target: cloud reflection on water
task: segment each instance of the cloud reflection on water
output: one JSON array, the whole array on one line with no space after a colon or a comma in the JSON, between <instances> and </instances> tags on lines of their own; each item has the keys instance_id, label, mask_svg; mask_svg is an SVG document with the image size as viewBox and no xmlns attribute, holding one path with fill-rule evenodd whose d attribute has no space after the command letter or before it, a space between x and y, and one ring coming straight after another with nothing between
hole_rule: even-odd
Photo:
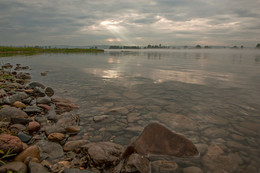
<instances>
[{"instance_id":1,"label":"cloud reflection on water","mask_svg":"<svg viewBox=\"0 0 260 173\"><path fill-rule=\"evenodd\" d=\"M141 70L144 72L140 72L140 69L133 70L131 71L127 71L127 68L118 67L113 69L91 68L85 68L82 70L86 73L92 74L98 77L100 77L107 80L108 79L120 79L123 83L127 82L129 85L129 78L132 78L139 77L151 79L156 83L160 83L170 81L176 81L184 83L193 84L206 85L208 80L211 79L228 82L232 82L234 78L232 74L228 74L213 72L209 72L200 70L180 71L173 70L155 69L148 68L144 69ZM120 66L120 64L117 65Z\"/></svg>"}]
</instances>

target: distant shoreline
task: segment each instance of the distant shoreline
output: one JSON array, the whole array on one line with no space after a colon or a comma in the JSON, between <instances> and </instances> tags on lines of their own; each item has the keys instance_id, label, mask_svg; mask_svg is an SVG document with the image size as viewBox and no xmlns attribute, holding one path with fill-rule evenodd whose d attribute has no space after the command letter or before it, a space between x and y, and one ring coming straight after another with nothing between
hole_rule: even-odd
<instances>
[{"instance_id":1,"label":"distant shoreline","mask_svg":"<svg viewBox=\"0 0 260 173\"><path fill-rule=\"evenodd\" d=\"M47 48L29 47L0 47L0 56L3 55L7 56L20 55L31 55L43 53L95 53L104 52L104 50L102 49L93 49L75 48Z\"/></svg>"}]
</instances>

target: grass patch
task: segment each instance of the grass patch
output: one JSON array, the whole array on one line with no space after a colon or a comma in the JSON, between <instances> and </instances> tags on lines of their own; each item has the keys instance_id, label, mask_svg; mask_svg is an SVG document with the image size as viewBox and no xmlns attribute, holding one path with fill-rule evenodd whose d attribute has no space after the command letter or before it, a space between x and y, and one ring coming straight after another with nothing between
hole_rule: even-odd
<instances>
[{"instance_id":1,"label":"grass patch","mask_svg":"<svg viewBox=\"0 0 260 173\"><path fill-rule=\"evenodd\" d=\"M42 53L95 53L104 52L104 50L102 49L92 49L74 48L47 48L29 47L0 47L0 57L8 56L21 55L32 55Z\"/></svg>"}]
</instances>

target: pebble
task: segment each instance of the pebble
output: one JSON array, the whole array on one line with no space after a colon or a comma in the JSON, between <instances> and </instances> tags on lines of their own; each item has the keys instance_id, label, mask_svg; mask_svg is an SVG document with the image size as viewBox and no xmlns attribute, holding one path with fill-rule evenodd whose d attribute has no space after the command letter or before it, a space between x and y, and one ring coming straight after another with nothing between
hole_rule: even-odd
<instances>
[{"instance_id":1,"label":"pebble","mask_svg":"<svg viewBox=\"0 0 260 173\"><path fill-rule=\"evenodd\" d=\"M52 102L50 98L48 97L39 97L36 99L36 103L39 104L43 104L50 105Z\"/></svg>"},{"instance_id":2,"label":"pebble","mask_svg":"<svg viewBox=\"0 0 260 173\"><path fill-rule=\"evenodd\" d=\"M29 162L28 167L30 172L33 173L48 173L48 172L40 163L32 162L33 161Z\"/></svg>"},{"instance_id":3,"label":"pebble","mask_svg":"<svg viewBox=\"0 0 260 173\"><path fill-rule=\"evenodd\" d=\"M79 148L81 146L88 143L88 140L77 140L75 141L67 141L63 147L64 151L72 151Z\"/></svg>"},{"instance_id":4,"label":"pebble","mask_svg":"<svg viewBox=\"0 0 260 173\"><path fill-rule=\"evenodd\" d=\"M26 107L27 106L23 103L19 101L15 101L13 104L13 106L17 107L18 108L22 108L22 109Z\"/></svg>"},{"instance_id":5,"label":"pebble","mask_svg":"<svg viewBox=\"0 0 260 173\"><path fill-rule=\"evenodd\" d=\"M80 126L70 126L65 129L67 133L78 133L80 130L81 129Z\"/></svg>"},{"instance_id":6,"label":"pebble","mask_svg":"<svg viewBox=\"0 0 260 173\"><path fill-rule=\"evenodd\" d=\"M22 132L19 132L17 135L20 140L25 143L28 143L31 139L32 137Z\"/></svg>"},{"instance_id":7,"label":"pebble","mask_svg":"<svg viewBox=\"0 0 260 173\"><path fill-rule=\"evenodd\" d=\"M14 160L17 161L19 161L24 162L27 157L30 157L37 158L39 161L40 157L40 151L38 146L34 145L29 147L23 151L18 155L16 156Z\"/></svg>"},{"instance_id":8,"label":"pebble","mask_svg":"<svg viewBox=\"0 0 260 173\"><path fill-rule=\"evenodd\" d=\"M27 127L28 131L32 133L35 132L39 131L41 127L41 126L38 122L34 121L31 122L30 121Z\"/></svg>"},{"instance_id":9,"label":"pebble","mask_svg":"<svg viewBox=\"0 0 260 173\"><path fill-rule=\"evenodd\" d=\"M45 89L45 93L48 97L52 97L54 94L54 90L52 88L48 87Z\"/></svg>"},{"instance_id":10,"label":"pebble","mask_svg":"<svg viewBox=\"0 0 260 173\"><path fill-rule=\"evenodd\" d=\"M64 154L62 146L57 143L44 140L42 140L38 142L37 145L40 149L41 153L41 157L42 159L53 160L57 158L62 157Z\"/></svg>"},{"instance_id":11,"label":"pebble","mask_svg":"<svg viewBox=\"0 0 260 173\"><path fill-rule=\"evenodd\" d=\"M203 173L203 172L200 168L192 166L191 167L187 167L183 169L183 173Z\"/></svg>"},{"instance_id":12,"label":"pebble","mask_svg":"<svg viewBox=\"0 0 260 173\"><path fill-rule=\"evenodd\" d=\"M62 133L52 133L48 135L48 139L51 141L63 141L61 140L65 139L65 135Z\"/></svg>"},{"instance_id":13,"label":"pebble","mask_svg":"<svg viewBox=\"0 0 260 173\"><path fill-rule=\"evenodd\" d=\"M152 168L153 172L169 173L174 172L178 169L178 167L177 163L165 160L160 160L152 162Z\"/></svg>"},{"instance_id":14,"label":"pebble","mask_svg":"<svg viewBox=\"0 0 260 173\"><path fill-rule=\"evenodd\" d=\"M14 124L21 124L25 125L32 121L33 120L22 118L11 118L11 122Z\"/></svg>"},{"instance_id":15,"label":"pebble","mask_svg":"<svg viewBox=\"0 0 260 173\"><path fill-rule=\"evenodd\" d=\"M34 114L38 114L41 113L42 110L40 110L42 109L37 106L28 106L24 109L24 113L25 112L30 115Z\"/></svg>"},{"instance_id":16,"label":"pebble","mask_svg":"<svg viewBox=\"0 0 260 173\"><path fill-rule=\"evenodd\" d=\"M22 162L11 162L9 163L8 163L0 167L0 172L3 173L7 173L8 171L12 172L10 171L17 173L15 172L20 173L27 173L27 166Z\"/></svg>"}]
</instances>

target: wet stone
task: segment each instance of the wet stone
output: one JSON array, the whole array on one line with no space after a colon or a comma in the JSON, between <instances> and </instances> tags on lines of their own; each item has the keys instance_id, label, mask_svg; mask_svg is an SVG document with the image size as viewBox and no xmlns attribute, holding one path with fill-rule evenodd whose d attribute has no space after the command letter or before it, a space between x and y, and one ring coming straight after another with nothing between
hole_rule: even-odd
<instances>
[{"instance_id":1,"label":"wet stone","mask_svg":"<svg viewBox=\"0 0 260 173\"><path fill-rule=\"evenodd\" d=\"M134 144L134 148L137 153L144 154L148 154L152 153L153 154L165 155L181 157L188 156L186 157L198 156L199 153L195 145L188 139L182 135L173 132L164 126L158 123L151 123L145 127L142 133Z\"/></svg>"},{"instance_id":2,"label":"wet stone","mask_svg":"<svg viewBox=\"0 0 260 173\"><path fill-rule=\"evenodd\" d=\"M31 122L30 121L27 127L28 131L31 132L36 132L40 130L41 126L38 122L34 121Z\"/></svg>"},{"instance_id":3,"label":"wet stone","mask_svg":"<svg viewBox=\"0 0 260 173\"><path fill-rule=\"evenodd\" d=\"M44 158L48 160L52 160L63 156L64 154L62 146L57 143L52 142L43 140L42 140L38 142L37 145L40 149L41 153L41 158Z\"/></svg>"},{"instance_id":4,"label":"wet stone","mask_svg":"<svg viewBox=\"0 0 260 173\"><path fill-rule=\"evenodd\" d=\"M203 173L203 172L200 168L193 166L189 167L187 167L183 169L183 173Z\"/></svg>"},{"instance_id":5,"label":"wet stone","mask_svg":"<svg viewBox=\"0 0 260 173\"><path fill-rule=\"evenodd\" d=\"M80 130L81 129L80 126L70 126L66 128L65 129L67 133L78 133Z\"/></svg>"},{"instance_id":6,"label":"wet stone","mask_svg":"<svg viewBox=\"0 0 260 173\"><path fill-rule=\"evenodd\" d=\"M239 135L233 134L231 134L231 138L238 141L242 141L245 140L245 137Z\"/></svg>"},{"instance_id":7,"label":"wet stone","mask_svg":"<svg viewBox=\"0 0 260 173\"><path fill-rule=\"evenodd\" d=\"M82 170L74 168L68 168L64 170L63 173L97 173L95 172L94 172L90 170L85 170L87 169Z\"/></svg>"},{"instance_id":8,"label":"wet stone","mask_svg":"<svg viewBox=\"0 0 260 173\"><path fill-rule=\"evenodd\" d=\"M39 146L34 145L29 147L23 151L18 155L15 157L15 161L19 161L24 162L27 157L30 157L37 158L39 161L40 157L40 151L38 147Z\"/></svg>"},{"instance_id":9,"label":"wet stone","mask_svg":"<svg viewBox=\"0 0 260 173\"><path fill-rule=\"evenodd\" d=\"M12 162L8 163L0 167L0 172L3 173L7 173L9 171L16 173L26 173L27 171L27 166L22 162Z\"/></svg>"},{"instance_id":10,"label":"wet stone","mask_svg":"<svg viewBox=\"0 0 260 173\"><path fill-rule=\"evenodd\" d=\"M30 172L33 173L47 173L50 171L48 171L39 163L33 162L29 162L28 167Z\"/></svg>"},{"instance_id":11,"label":"wet stone","mask_svg":"<svg viewBox=\"0 0 260 173\"><path fill-rule=\"evenodd\" d=\"M54 90L52 88L48 87L45 89L45 93L48 97L52 97L54 94Z\"/></svg>"},{"instance_id":12,"label":"wet stone","mask_svg":"<svg viewBox=\"0 0 260 173\"><path fill-rule=\"evenodd\" d=\"M170 173L175 172L178 168L178 167L177 163L165 160L158 160L153 162L152 163L152 171L155 172L166 173Z\"/></svg>"},{"instance_id":13,"label":"wet stone","mask_svg":"<svg viewBox=\"0 0 260 173\"><path fill-rule=\"evenodd\" d=\"M28 116L25 112L17 108L11 107L5 107L1 109L0 112L0 119L2 119L9 120L9 122L11 118L27 118Z\"/></svg>"},{"instance_id":14,"label":"wet stone","mask_svg":"<svg viewBox=\"0 0 260 173\"><path fill-rule=\"evenodd\" d=\"M11 118L11 122L14 124L21 124L25 125L32 121L33 120L22 118Z\"/></svg>"},{"instance_id":15,"label":"wet stone","mask_svg":"<svg viewBox=\"0 0 260 173\"><path fill-rule=\"evenodd\" d=\"M50 133L52 134L48 135L48 139L51 141L63 141L61 140L65 139L65 135L62 133Z\"/></svg>"},{"instance_id":16,"label":"wet stone","mask_svg":"<svg viewBox=\"0 0 260 173\"><path fill-rule=\"evenodd\" d=\"M32 137L22 132L19 132L17 135L20 140L25 143L28 143L31 139Z\"/></svg>"},{"instance_id":17,"label":"wet stone","mask_svg":"<svg viewBox=\"0 0 260 173\"><path fill-rule=\"evenodd\" d=\"M85 145L81 147L83 152L88 155L91 159L92 164L99 167L109 167L117 165L119 163L121 154L122 154L123 148L121 145L109 142L96 142L94 143L90 143Z\"/></svg>"},{"instance_id":18,"label":"wet stone","mask_svg":"<svg viewBox=\"0 0 260 173\"><path fill-rule=\"evenodd\" d=\"M141 114L139 113L129 113L127 116L127 120L130 124L131 123L140 119L139 118L138 116Z\"/></svg>"},{"instance_id":19,"label":"wet stone","mask_svg":"<svg viewBox=\"0 0 260 173\"><path fill-rule=\"evenodd\" d=\"M6 153L8 150L12 149L13 154L14 153L18 153L23 150L23 147L22 142L18 137L7 134L0 134L0 149Z\"/></svg>"},{"instance_id":20,"label":"wet stone","mask_svg":"<svg viewBox=\"0 0 260 173\"><path fill-rule=\"evenodd\" d=\"M32 82L28 84L28 87L33 89L37 87L39 87L43 89L46 87L42 84L38 82Z\"/></svg>"},{"instance_id":21,"label":"wet stone","mask_svg":"<svg viewBox=\"0 0 260 173\"><path fill-rule=\"evenodd\" d=\"M18 108L25 108L27 106L25 104L19 101L15 101L13 104L13 106L14 106Z\"/></svg>"},{"instance_id":22,"label":"wet stone","mask_svg":"<svg viewBox=\"0 0 260 173\"><path fill-rule=\"evenodd\" d=\"M93 121L98 122L102 121L108 118L110 116L108 115L98 115L100 116L95 116L93 117Z\"/></svg>"},{"instance_id":23,"label":"wet stone","mask_svg":"<svg viewBox=\"0 0 260 173\"><path fill-rule=\"evenodd\" d=\"M50 105L52 102L50 98L48 97L39 97L36 99L36 103L39 104L43 104Z\"/></svg>"},{"instance_id":24,"label":"wet stone","mask_svg":"<svg viewBox=\"0 0 260 173\"><path fill-rule=\"evenodd\" d=\"M151 172L151 168L150 161L145 157L136 153L135 153L131 155L126 159L122 169L121 168L121 172L129 173L136 172L145 173L149 173Z\"/></svg>"},{"instance_id":25,"label":"wet stone","mask_svg":"<svg viewBox=\"0 0 260 173\"><path fill-rule=\"evenodd\" d=\"M219 128L216 128L212 127L214 128L209 128L205 129L203 133L204 133L205 136L213 138L224 137L228 135L227 131L223 129Z\"/></svg>"},{"instance_id":26,"label":"wet stone","mask_svg":"<svg viewBox=\"0 0 260 173\"><path fill-rule=\"evenodd\" d=\"M42 112L42 109L37 106L28 106L24 109L24 113L25 112L30 115L34 114L38 114Z\"/></svg>"},{"instance_id":27,"label":"wet stone","mask_svg":"<svg viewBox=\"0 0 260 173\"><path fill-rule=\"evenodd\" d=\"M77 140L75 141L70 141L66 142L64 146L63 147L64 151L72 151L76 149L77 149L81 148L79 147L82 146L88 143L88 141L86 140Z\"/></svg>"},{"instance_id":28,"label":"wet stone","mask_svg":"<svg viewBox=\"0 0 260 173\"><path fill-rule=\"evenodd\" d=\"M26 127L24 125L20 124L14 124L10 126L9 129L12 133L17 134L19 133L17 132L24 131L26 130Z\"/></svg>"}]
</instances>

